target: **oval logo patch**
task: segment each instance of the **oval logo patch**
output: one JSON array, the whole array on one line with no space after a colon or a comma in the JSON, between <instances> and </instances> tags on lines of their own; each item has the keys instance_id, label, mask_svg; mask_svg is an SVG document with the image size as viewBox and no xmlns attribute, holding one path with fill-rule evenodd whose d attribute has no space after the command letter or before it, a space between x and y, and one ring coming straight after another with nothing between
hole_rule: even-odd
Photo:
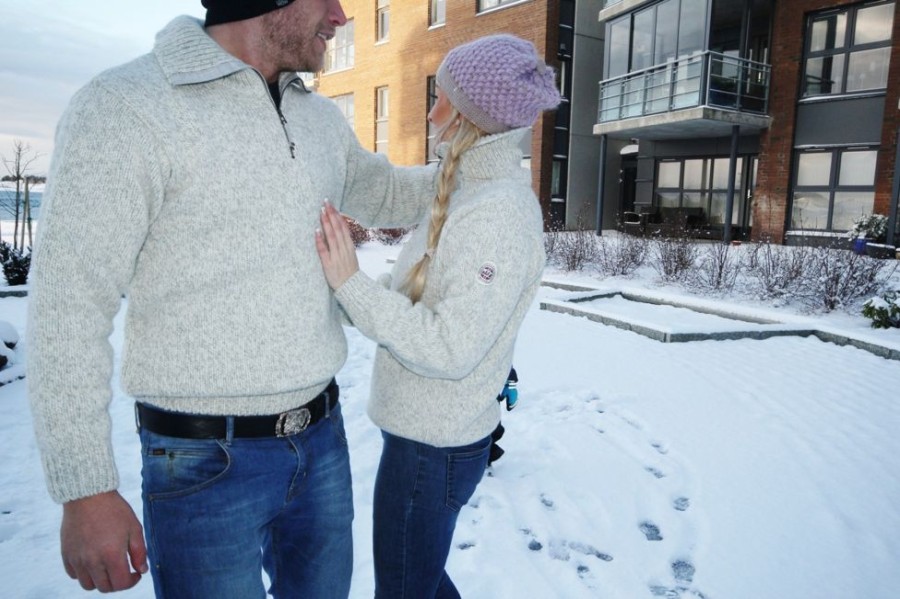
<instances>
[{"instance_id":1,"label":"oval logo patch","mask_svg":"<svg viewBox=\"0 0 900 599\"><path fill-rule=\"evenodd\" d=\"M496 273L496 266L491 262L485 262L480 268L478 274L478 278L479 282L487 285L492 283L495 277Z\"/></svg>"}]
</instances>

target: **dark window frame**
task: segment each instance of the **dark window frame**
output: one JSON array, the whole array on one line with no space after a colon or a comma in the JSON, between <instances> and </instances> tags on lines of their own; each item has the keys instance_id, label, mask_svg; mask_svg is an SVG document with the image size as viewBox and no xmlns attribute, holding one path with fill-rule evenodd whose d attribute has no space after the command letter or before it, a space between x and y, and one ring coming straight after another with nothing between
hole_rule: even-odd
<instances>
[{"instance_id":1,"label":"dark window frame","mask_svg":"<svg viewBox=\"0 0 900 599\"><path fill-rule=\"evenodd\" d=\"M790 230L809 230L831 232L846 232L849 228L834 228L835 195L841 193L863 192L872 194L874 208L874 196L877 179L877 171L873 171L872 185L841 185L839 178L843 159L846 154L856 152L874 152L877 164L879 147L871 145L856 145L821 148L800 148L795 150L793 158L794 167L791 180L792 186L790 197L790 205L787 213ZM828 195L828 207L825 227L809 227L802 224L799 228L794 226L795 197L801 193L822 193ZM800 157L805 154L831 154L830 170L827 184L807 185L800 185L798 181L800 174Z\"/></svg>"},{"instance_id":2,"label":"dark window frame","mask_svg":"<svg viewBox=\"0 0 900 599\"><path fill-rule=\"evenodd\" d=\"M886 92L887 78L883 87L847 91L851 56L862 52L893 47L891 37L881 41L859 44L855 43L857 17L859 12L872 7L896 4L895 0L875 0L812 13L808 16L805 29L804 50L800 95L801 99L867 95ZM811 60L832 59L837 57L842 58L839 90L834 92L810 92L809 64ZM811 50L814 27L817 23L846 14L844 37L841 45L820 50ZM889 61L884 70L889 70ZM889 49L888 61L891 59Z\"/></svg>"}]
</instances>

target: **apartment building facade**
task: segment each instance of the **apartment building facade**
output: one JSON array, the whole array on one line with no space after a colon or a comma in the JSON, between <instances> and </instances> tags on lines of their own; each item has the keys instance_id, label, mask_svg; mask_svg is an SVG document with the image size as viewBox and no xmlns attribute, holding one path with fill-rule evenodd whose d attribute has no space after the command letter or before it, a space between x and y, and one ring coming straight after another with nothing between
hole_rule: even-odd
<instances>
[{"instance_id":1,"label":"apartment building facade","mask_svg":"<svg viewBox=\"0 0 900 599\"><path fill-rule=\"evenodd\" d=\"M602 52L601 28L597 16L602 0L577 0L553 0L342 0L348 22L328 45L325 68L311 82L318 92L334 99L344 112L363 146L385 154L396 164L414 165L434 161L435 132L426 117L434 100L434 76L443 57L451 48L484 35L505 32L530 40L549 65L556 69L564 103L557 111L546 113L533 127L531 137L523 143L524 166L531 168L534 189L540 200L547 228L566 226L567 198L572 193L585 198L591 206L596 198L599 139L592 133L597 107L596 84L602 72L596 59ZM576 44L582 45L585 58L577 63ZM580 20L581 29L576 40L576 19Z\"/></svg>"},{"instance_id":2,"label":"apartment building facade","mask_svg":"<svg viewBox=\"0 0 900 599\"><path fill-rule=\"evenodd\" d=\"M686 209L702 216L700 230L711 239L769 239L779 243L830 243L841 238L857 216L874 212L889 216L889 243L900 241L897 218L900 153L900 6L893 0L606 0L597 15L603 30L603 71L594 133L600 138L600 180L596 205L597 231L620 226L624 214L670 208Z\"/></svg>"}]
</instances>

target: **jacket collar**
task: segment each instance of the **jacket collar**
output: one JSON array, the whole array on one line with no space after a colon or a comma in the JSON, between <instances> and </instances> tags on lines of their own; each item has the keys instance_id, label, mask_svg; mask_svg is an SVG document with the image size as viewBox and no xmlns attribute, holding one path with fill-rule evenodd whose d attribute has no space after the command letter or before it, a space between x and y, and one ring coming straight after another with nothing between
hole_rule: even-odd
<instances>
[{"instance_id":1,"label":"jacket collar","mask_svg":"<svg viewBox=\"0 0 900 599\"><path fill-rule=\"evenodd\" d=\"M168 81L174 86L205 83L228 76L243 70L254 70L254 68L227 52L207 34L201 20L188 16L180 16L173 20L157 34L154 49L154 53ZM296 73L281 73L280 78L280 87L282 91L291 83L300 79Z\"/></svg>"},{"instance_id":2,"label":"jacket collar","mask_svg":"<svg viewBox=\"0 0 900 599\"><path fill-rule=\"evenodd\" d=\"M520 176L524 173L521 164L522 157L521 142L522 138L528 133L529 128L519 128L502 133L484 136L460 156L458 175L459 180L486 180L506 176ZM436 154L443 159L449 146L445 141L436 148Z\"/></svg>"}]
</instances>

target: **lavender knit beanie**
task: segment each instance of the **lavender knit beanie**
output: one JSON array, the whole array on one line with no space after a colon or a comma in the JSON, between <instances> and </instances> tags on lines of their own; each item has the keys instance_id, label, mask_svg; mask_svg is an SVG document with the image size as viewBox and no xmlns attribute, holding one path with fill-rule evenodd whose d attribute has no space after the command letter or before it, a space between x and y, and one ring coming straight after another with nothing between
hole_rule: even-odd
<instances>
[{"instance_id":1,"label":"lavender knit beanie","mask_svg":"<svg viewBox=\"0 0 900 599\"><path fill-rule=\"evenodd\" d=\"M556 108L560 101L560 95L556 87L554 72L538 55L533 43L512 35L499 34L484 37L454 48L446 56L437 71L436 82L454 107L465 117L485 132L491 134L533 125L542 111Z\"/></svg>"}]
</instances>

